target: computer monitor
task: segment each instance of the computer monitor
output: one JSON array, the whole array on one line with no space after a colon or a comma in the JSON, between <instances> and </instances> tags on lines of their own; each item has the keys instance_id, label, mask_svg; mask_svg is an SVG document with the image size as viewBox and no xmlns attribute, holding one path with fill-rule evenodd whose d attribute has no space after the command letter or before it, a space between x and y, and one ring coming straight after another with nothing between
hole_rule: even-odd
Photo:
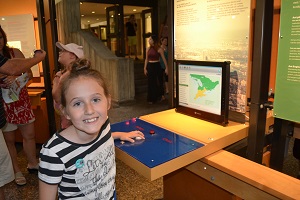
<instances>
[{"instance_id":1,"label":"computer monitor","mask_svg":"<svg viewBox=\"0 0 300 200\"><path fill-rule=\"evenodd\" d=\"M229 100L230 65L230 61L221 62L199 61L176 60L176 111L187 115L205 120L225 126L228 124Z\"/></svg>"}]
</instances>

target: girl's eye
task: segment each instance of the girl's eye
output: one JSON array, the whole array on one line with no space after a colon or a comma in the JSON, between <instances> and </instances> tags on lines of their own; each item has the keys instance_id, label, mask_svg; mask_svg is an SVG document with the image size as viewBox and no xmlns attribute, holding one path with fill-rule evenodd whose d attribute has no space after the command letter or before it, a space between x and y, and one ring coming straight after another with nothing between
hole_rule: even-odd
<instances>
[{"instance_id":1,"label":"girl's eye","mask_svg":"<svg viewBox=\"0 0 300 200\"><path fill-rule=\"evenodd\" d=\"M99 98L95 98L94 97L93 102L97 103L95 102L100 102L102 100Z\"/></svg>"},{"instance_id":2,"label":"girl's eye","mask_svg":"<svg viewBox=\"0 0 300 200\"><path fill-rule=\"evenodd\" d=\"M81 104L81 102L75 102L73 105L74 107L82 105Z\"/></svg>"}]
</instances>

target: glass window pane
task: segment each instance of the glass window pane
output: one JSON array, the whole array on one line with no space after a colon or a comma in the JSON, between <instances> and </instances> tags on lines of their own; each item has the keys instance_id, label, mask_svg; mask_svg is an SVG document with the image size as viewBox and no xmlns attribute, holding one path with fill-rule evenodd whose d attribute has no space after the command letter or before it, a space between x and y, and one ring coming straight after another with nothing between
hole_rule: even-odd
<instances>
[{"instance_id":1,"label":"glass window pane","mask_svg":"<svg viewBox=\"0 0 300 200\"><path fill-rule=\"evenodd\" d=\"M151 13L146 13L145 16L145 33L152 33L152 25L151 27L152 22Z\"/></svg>"}]
</instances>

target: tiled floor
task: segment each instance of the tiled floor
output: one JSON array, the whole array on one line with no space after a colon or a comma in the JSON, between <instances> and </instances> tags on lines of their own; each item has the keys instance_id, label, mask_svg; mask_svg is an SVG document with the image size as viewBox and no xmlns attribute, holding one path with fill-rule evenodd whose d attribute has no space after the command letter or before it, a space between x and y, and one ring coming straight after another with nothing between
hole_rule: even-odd
<instances>
[{"instance_id":1,"label":"tiled floor","mask_svg":"<svg viewBox=\"0 0 300 200\"><path fill-rule=\"evenodd\" d=\"M151 182L127 166L119 160L116 160L117 166L117 170L116 183L118 200L154 200L163 199L163 189L162 178L156 180ZM20 144L18 144L19 154L19 162L23 172L27 180L27 185L23 186L18 186L13 182L9 184L5 187L6 200L33 200L38 199L38 182L37 175L29 174L26 170L26 160ZM168 109L167 101L162 102L152 105L148 105L144 96L141 96L133 105L124 105L110 110L109 113L111 123L119 122L134 117L142 116L143 115ZM297 160L292 156L291 152L293 144L293 139L291 139L289 143L289 151L284 163L284 173L296 177L298 169L297 166ZM36 147L40 150L40 144Z\"/></svg>"}]
</instances>

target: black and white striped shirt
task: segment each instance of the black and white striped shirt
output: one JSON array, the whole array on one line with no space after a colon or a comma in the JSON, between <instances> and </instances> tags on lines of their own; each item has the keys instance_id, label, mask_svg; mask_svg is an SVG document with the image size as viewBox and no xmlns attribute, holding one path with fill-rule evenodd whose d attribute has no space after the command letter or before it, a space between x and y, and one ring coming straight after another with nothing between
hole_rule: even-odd
<instances>
[{"instance_id":1,"label":"black and white striped shirt","mask_svg":"<svg viewBox=\"0 0 300 200\"><path fill-rule=\"evenodd\" d=\"M115 179L116 171L114 141L111 135L109 119L107 120L101 129L97 138L93 141L87 144L76 144L65 139L58 133L54 134L51 139L44 144L40 154L40 158L39 179L48 184L58 184L58 193L59 199L74 199L78 200L85 199L113 199L113 195L115 191Z\"/></svg>"}]
</instances>

